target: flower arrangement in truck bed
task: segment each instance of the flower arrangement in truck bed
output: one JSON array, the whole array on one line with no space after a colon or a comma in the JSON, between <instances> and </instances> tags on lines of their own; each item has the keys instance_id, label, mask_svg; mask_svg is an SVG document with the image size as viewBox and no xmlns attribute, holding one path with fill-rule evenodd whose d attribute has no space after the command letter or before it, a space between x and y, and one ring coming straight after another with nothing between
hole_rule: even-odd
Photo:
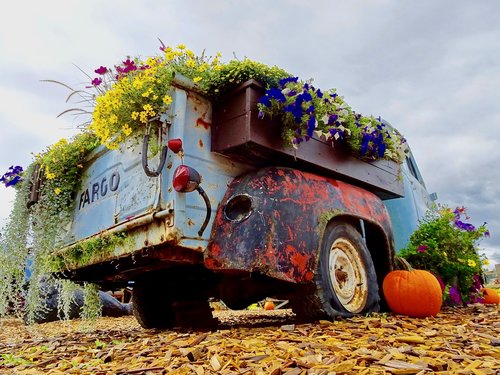
<instances>
[{"instance_id":1,"label":"flower arrangement in truck bed","mask_svg":"<svg viewBox=\"0 0 500 375\"><path fill-rule=\"evenodd\" d=\"M407 149L406 141L398 131L387 124L381 118L367 117L354 112L337 93L335 89L323 91L314 87L311 81L305 82L299 81L298 77L288 77L280 80L278 87L269 88L258 104L260 118L266 115L279 118L283 124L283 137L286 143L296 148L303 142L307 141L314 136L327 141L338 144L343 143L357 158L372 159L384 158L400 162L404 159Z\"/></svg>"},{"instance_id":2,"label":"flower arrangement in truck bed","mask_svg":"<svg viewBox=\"0 0 500 375\"><path fill-rule=\"evenodd\" d=\"M482 294L482 267L489 264L485 256L479 254L478 244L481 239L490 235L489 231L486 227L486 223L478 227L466 222L469 218L464 207L460 207L453 210L445 206L441 206L429 211L417 229L410 237L410 241L406 248L401 251L400 255L404 258L415 268L430 271L437 277L442 286L444 299L448 304L457 305L470 303L481 302Z\"/></svg>"},{"instance_id":3,"label":"flower arrangement in truck bed","mask_svg":"<svg viewBox=\"0 0 500 375\"><path fill-rule=\"evenodd\" d=\"M88 122L88 127L108 148L115 148L129 136L139 131L143 132L150 122L157 119L168 110L172 102L171 85L175 73L179 73L191 79L203 93L216 101L222 98L230 89L251 78L261 81L267 89L259 104L260 116L269 116L279 119L282 125L282 134L285 145L296 147L315 136L337 145L342 144L356 157L370 159L384 158L400 162L404 159L407 148L405 139L394 129L379 118L364 116L354 112L334 90L322 91L314 87L310 81L302 81L281 69L246 59L222 63L220 52L215 57L197 56L183 45L174 48L161 45L162 55L145 59L129 58L112 68L102 66L95 70L96 76L88 87L95 88L97 95L88 93L85 98L92 104L92 117Z\"/></svg>"}]
</instances>

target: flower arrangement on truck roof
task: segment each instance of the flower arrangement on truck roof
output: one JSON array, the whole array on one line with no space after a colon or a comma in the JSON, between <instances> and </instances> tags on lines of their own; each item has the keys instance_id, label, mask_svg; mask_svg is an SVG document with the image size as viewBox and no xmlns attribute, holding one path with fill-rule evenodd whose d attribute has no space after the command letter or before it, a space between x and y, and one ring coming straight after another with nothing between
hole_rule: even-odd
<instances>
[{"instance_id":1,"label":"flower arrangement on truck roof","mask_svg":"<svg viewBox=\"0 0 500 375\"><path fill-rule=\"evenodd\" d=\"M207 298L219 298L232 308L241 308L270 295L290 302L296 313L304 318L346 316L377 311L380 305L379 283L395 266L394 235L390 217L382 200L400 197L412 201L414 192L404 192L403 178L411 178L401 166L412 156L404 137L384 120L354 112L334 89L322 90L281 69L247 59L222 62L220 54L197 56L183 45L172 48L162 44L160 55L143 59L129 57L114 67L99 66L86 89L70 89L68 100L76 99L84 107L65 110L83 120L81 133L70 140L63 139L40 153L25 171L13 166L2 178L4 185L18 188L16 201L1 244L0 260L8 265L0 271L4 282L0 289L0 316L11 306L27 306L27 321L33 321L43 297L42 280L59 284L63 312L68 309L72 285L66 279L85 285L87 292L86 317L99 311L95 285L112 289L133 282L134 313L143 327L171 327L182 323L187 300L198 318L187 323L213 323ZM23 291L24 268L29 257L31 275L27 293ZM25 296L28 302L12 301L13 296ZM164 293L154 292L160 284Z\"/></svg>"}]
</instances>

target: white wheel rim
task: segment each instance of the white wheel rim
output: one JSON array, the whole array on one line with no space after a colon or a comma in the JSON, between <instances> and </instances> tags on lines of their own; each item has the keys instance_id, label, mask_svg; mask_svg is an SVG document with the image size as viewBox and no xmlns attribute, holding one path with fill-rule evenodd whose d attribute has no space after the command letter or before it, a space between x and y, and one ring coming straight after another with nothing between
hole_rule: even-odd
<instances>
[{"instance_id":1,"label":"white wheel rim","mask_svg":"<svg viewBox=\"0 0 500 375\"><path fill-rule=\"evenodd\" d=\"M352 313L358 313L362 311L366 304L368 293L367 277L364 264L355 246L347 239L342 237L335 240L331 247L329 255L329 271L330 281L337 297L346 310Z\"/></svg>"}]
</instances>

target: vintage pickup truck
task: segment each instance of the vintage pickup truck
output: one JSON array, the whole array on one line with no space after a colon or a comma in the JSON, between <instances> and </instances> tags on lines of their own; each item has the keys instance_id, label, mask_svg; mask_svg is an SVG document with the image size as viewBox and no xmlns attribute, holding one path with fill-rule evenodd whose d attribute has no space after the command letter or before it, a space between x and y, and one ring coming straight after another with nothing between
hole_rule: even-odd
<instances>
[{"instance_id":1,"label":"vintage pickup truck","mask_svg":"<svg viewBox=\"0 0 500 375\"><path fill-rule=\"evenodd\" d=\"M85 166L81 191L75 193L75 211L62 248L54 251L54 257L62 265L57 277L96 283L107 289L133 284L133 313L144 328L213 322L208 298L218 298L231 308L238 309L267 296L287 299L297 315L302 318L348 316L376 311L385 305L379 287L385 275L394 268L395 241L401 248L431 200L410 151L403 165L385 160L363 161L314 137L296 150L283 147L279 132L270 121L257 118L257 101L263 93L263 87L251 80L239 86L223 101L215 105L198 92L192 82L177 76L173 84L171 109L157 120L159 125L142 137L125 141L117 151L100 147L89 157Z\"/></svg>"}]
</instances>

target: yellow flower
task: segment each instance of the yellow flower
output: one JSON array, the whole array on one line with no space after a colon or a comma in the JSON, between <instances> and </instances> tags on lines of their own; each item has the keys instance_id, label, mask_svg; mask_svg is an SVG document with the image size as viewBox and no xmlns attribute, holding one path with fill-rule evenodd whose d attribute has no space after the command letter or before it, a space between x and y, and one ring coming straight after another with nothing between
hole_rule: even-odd
<instances>
[{"instance_id":1,"label":"yellow flower","mask_svg":"<svg viewBox=\"0 0 500 375\"><path fill-rule=\"evenodd\" d=\"M186 66L191 67L189 68L194 68L196 66L196 62L192 59L190 59L186 61Z\"/></svg>"},{"instance_id":2,"label":"yellow flower","mask_svg":"<svg viewBox=\"0 0 500 375\"><path fill-rule=\"evenodd\" d=\"M165 55L165 59L168 61L170 61L174 59L175 57L175 53L171 52L166 52Z\"/></svg>"},{"instance_id":3,"label":"yellow flower","mask_svg":"<svg viewBox=\"0 0 500 375\"><path fill-rule=\"evenodd\" d=\"M139 112L135 111L133 113L132 111L131 117L134 121L135 120L139 117Z\"/></svg>"},{"instance_id":4,"label":"yellow flower","mask_svg":"<svg viewBox=\"0 0 500 375\"><path fill-rule=\"evenodd\" d=\"M187 47L186 46L185 44L179 44L177 47L178 49L183 50Z\"/></svg>"},{"instance_id":5,"label":"yellow flower","mask_svg":"<svg viewBox=\"0 0 500 375\"><path fill-rule=\"evenodd\" d=\"M61 193L61 189L59 188L55 188L54 191L55 194L58 195Z\"/></svg>"},{"instance_id":6,"label":"yellow flower","mask_svg":"<svg viewBox=\"0 0 500 375\"><path fill-rule=\"evenodd\" d=\"M56 174L55 173L51 173L48 168L47 166L45 169L45 175L47 179L51 180L55 178L56 176Z\"/></svg>"},{"instance_id":7,"label":"yellow flower","mask_svg":"<svg viewBox=\"0 0 500 375\"><path fill-rule=\"evenodd\" d=\"M482 262L483 265L488 266L490 263L488 259L484 259Z\"/></svg>"},{"instance_id":8,"label":"yellow flower","mask_svg":"<svg viewBox=\"0 0 500 375\"><path fill-rule=\"evenodd\" d=\"M163 98L163 102L167 105L170 105L172 102L173 101L171 96L167 95L166 94Z\"/></svg>"},{"instance_id":9,"label":"yellow flower","mask_svg":"<svg viewBox=\"0 0 500 375\"><path fill-rule=\"evenodd\" d=\"M447 257L447 253L443 251L443 255L446 257Z\"/></svg>"},{"instance_id":10,"label":"yellow flower","mask_svg":"<svg viewBox=\"0 0 500 375\"><path fill-rule=\"evenodd\" d=\"M196 77L195 78L194 76L193 81L196 83L202 80L202 77L198 76Z\"/></svg>"},{"instance_id":11,"label":"yellow flower","mask_svg":"<svg viewBox=\"0 0 500 375\"><path fill-rule=\"evenodd\" d=\"M476 262L474 260L468 259L467 263L469 267L474 267L476 266Z\"/></svg>"},{"instance_id":12,"label":"yellow flower","mask_svg":"<svg viewBox=\"0 0 500 375\"><path fill-rule=\"evenodd\" d=\"M129 136L132 132L132 130L128 124L126 124L123 128L123 133L126 135L124 136Z\"/></svg>"}]
</instances>

